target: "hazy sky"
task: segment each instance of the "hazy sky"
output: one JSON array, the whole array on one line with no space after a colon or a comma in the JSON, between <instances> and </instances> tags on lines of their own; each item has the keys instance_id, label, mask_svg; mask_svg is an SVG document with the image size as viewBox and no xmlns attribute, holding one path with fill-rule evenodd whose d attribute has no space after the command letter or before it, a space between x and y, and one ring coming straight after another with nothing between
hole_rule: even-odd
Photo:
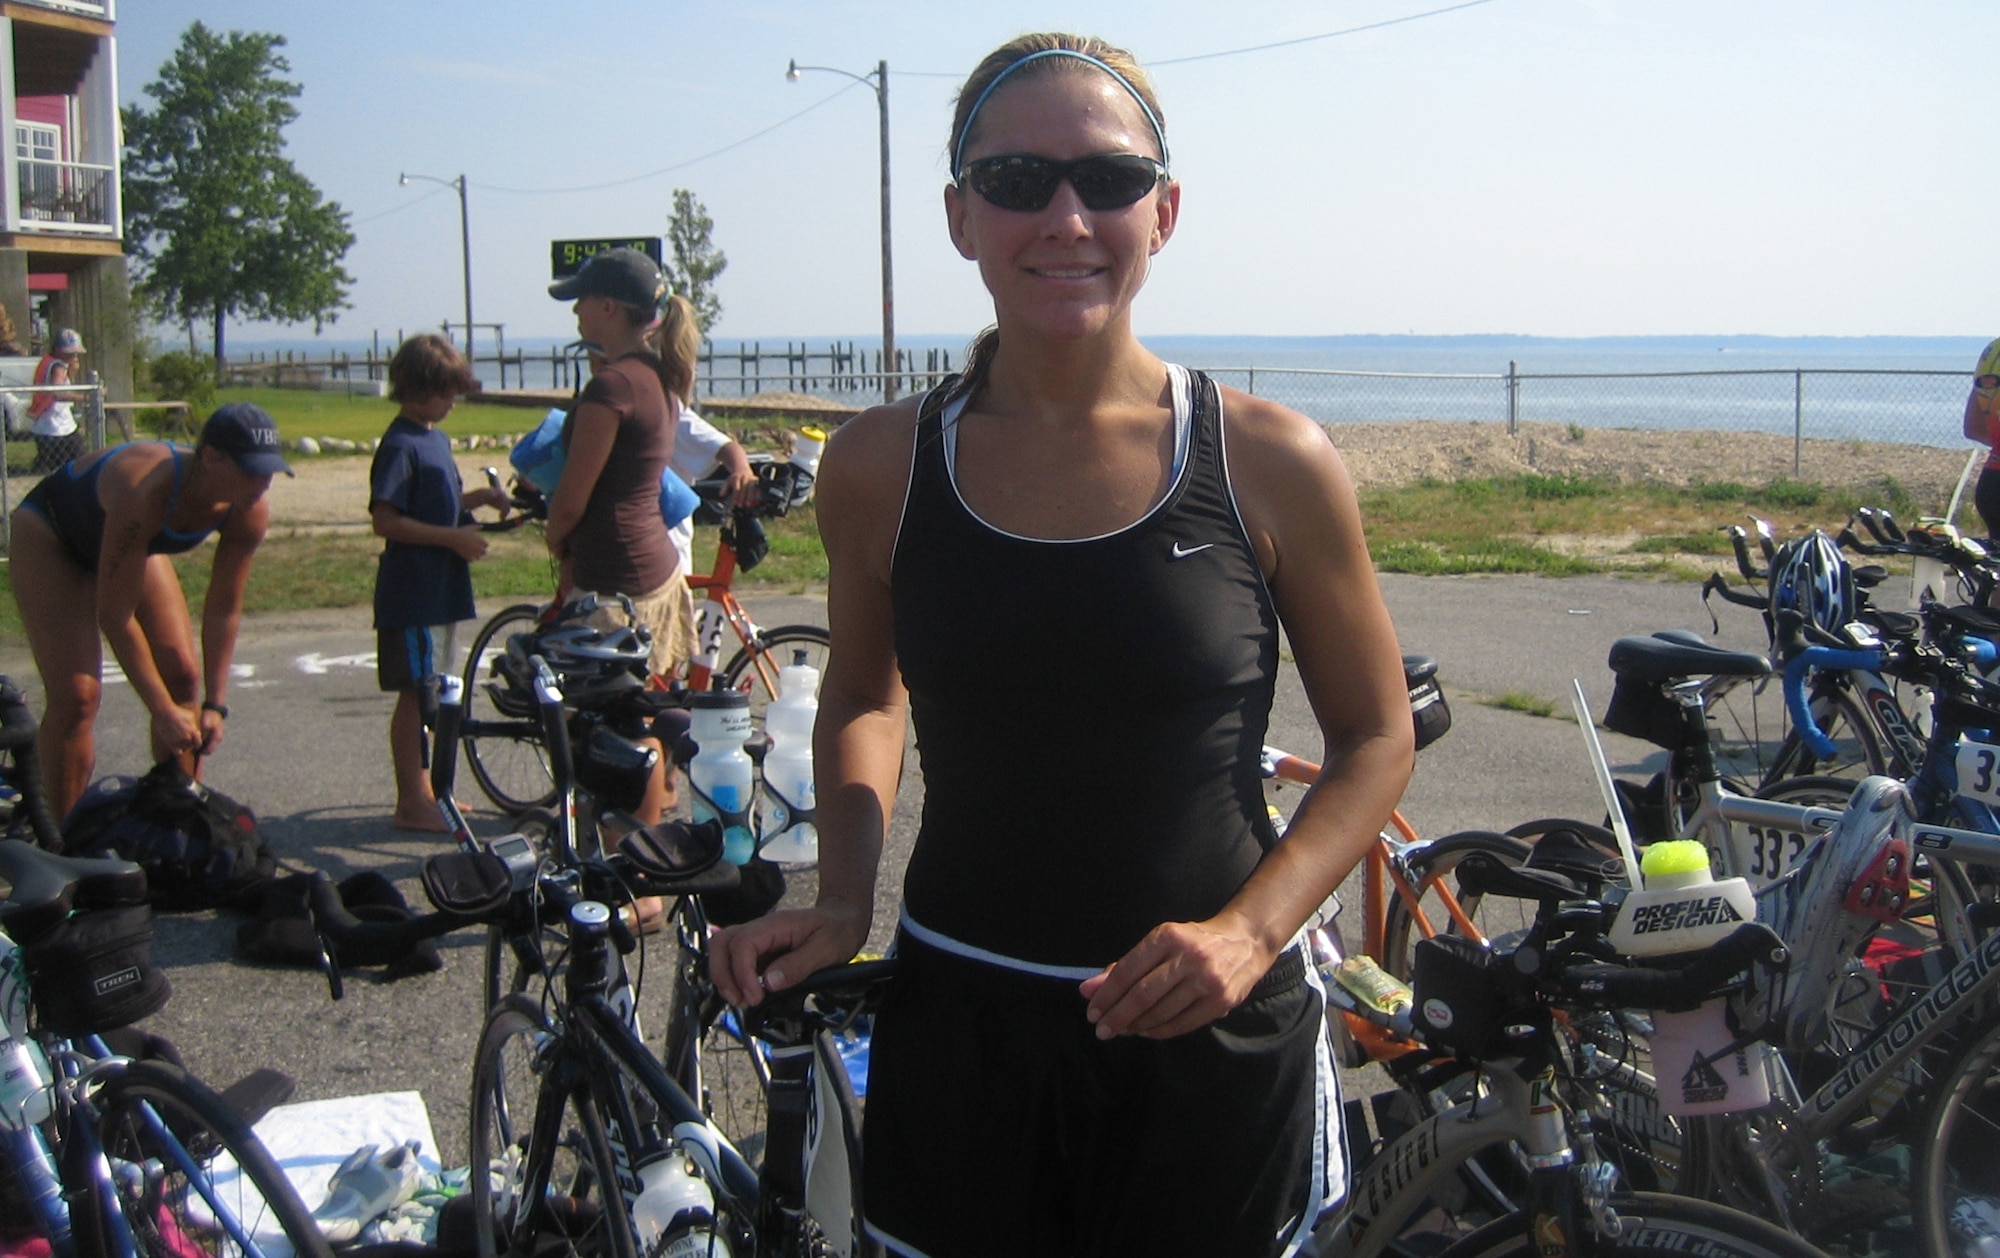
<instances>
[{"instance_id":1,"label":"hazy sky","mask_svg":"<svg viewBox=\"0 0 2000 1258\"><path fill-rule=\"evenodd\" d=\"M1153 334L1993 334L2000 326L1993 258L2000 165L1990 138L2000 7L1991 0L1490 0L1475 7L1357 34L1155 69L1183 199L1182 220L1138 304L1140 331ZM1151 64L1320 34L1424 12L1452 0L1272 0L959 4L846 0L726 0L722 3L355 0L342 4L127 0L119 5L121 93L135 101L189 22L281 33L302 97L288 152L304 173L354 215L352 306L328 334L351 338L434 324L461 311L458 208L452 191L396 184L399 171L470 177L475 314L523 337L571 332L567 309L545 296L551 238L662 233L676 186L697 193L729 258L718 337L866 336L879 331L877 111L872 90L858 85L765 135L705 159L843 89L831 73L785 81L787 59L865 73L889 61L897 326L904 335L971 333L991 317L976 271L950 248L940 210L951 93L985 51L1028 29L1100 33ZM628 179L623 186L534 196L499 189L570 189Z\"/></svg>"}]
</instances>

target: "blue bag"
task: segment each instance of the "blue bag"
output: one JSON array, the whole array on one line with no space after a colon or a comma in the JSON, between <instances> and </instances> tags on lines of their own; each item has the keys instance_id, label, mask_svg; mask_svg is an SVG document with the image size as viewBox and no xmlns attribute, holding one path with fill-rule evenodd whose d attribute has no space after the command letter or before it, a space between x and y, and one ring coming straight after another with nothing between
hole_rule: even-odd
<instances>
[{"instance_id":1,"label":"blue bag","mask_svg":"<svg viewBox=\"0 0 2000 1258\"><path fill-rule=\"evenodd\" d=\"M662 471L659 501L661 515L668 528L672 529L690 516L700 501L699 495L669 466Z\"/></svg>"},{"instance_id":2,"label":"blue bag","mask_svg":"<svg viewBox=\"0 0 2000 1258\"><path fill-rule=\"evenodd\" d=\"M539 426L526 434L517 442L509 456L511 464L522 477L546 494L552 494L560 480L566 457L566 449L560 440L567 412L559 408L551 410Z\"/></svg>"},{"instance_id":3,"label":"blue bag","mask_svg":"<svg viewBox=\"0 0 2000 1258\"><path fill-rule=\"evenodd\" d=\"M546 494L554 494L566 462L566 448L560 439L568 412L560 408L551 410L539 426L526 434L514 445L509 457L510 463L522 477ZM699 503L699 497L670 467L662 471L659 502L662 518L668 528L672 528L688 517Z\"/></svg>"}]
</instances>

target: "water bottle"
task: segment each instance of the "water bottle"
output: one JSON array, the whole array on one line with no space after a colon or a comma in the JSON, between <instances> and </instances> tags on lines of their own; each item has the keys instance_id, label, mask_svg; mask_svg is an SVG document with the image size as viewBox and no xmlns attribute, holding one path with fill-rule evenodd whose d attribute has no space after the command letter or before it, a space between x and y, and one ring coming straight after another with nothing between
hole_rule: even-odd
<instances>
[{"instance_id":1,"label":"water bottle","mask_svg":"<svg viewBox=\"0 0 2000 1258\"><path fill-rule=\"evenodd\" d=\"M730 1258L731 1251L726 1241L715 1232L714 1199L709 1187L677 1150L641 1166L637 1172L642 1188L631 1210L631 1220L645 1258Z\"/></svg>"},{"instance_id":2,"label":"water bottle","mask_svg":"<svg viewBox=\"0 0 2000 1258\"><path fill-rule=\"evenodd\" d=\"M800 429L792 442L789 462L809 475L815 475L819 461L825 445L827 435L824 430L810 425Z\"/></svg>"},{"instance_id":3,"label":"water bottle","mask_svg":"<svg viewBox=\"0 0 2000 1258\"><path fill-rule=\"evenodd\" d=\"M764 730L773 743L763 762L764 810L760 849L765 858L782 866L802 868L817 864L816 794L814 785L812 739L818 708L816 696L821 673L807 663L807 650L797 648L793 663L779 670L779 698L767 707Z\"/></svg>"},{"instance_id":4,"label":"water bottle","mask_svg":"<svg viewBox=\"0 0 2000 1258\"><path fill-rule=\"evenodd\" d=\"M23 959L17 946L4 932L0 932L0 1130L18 1131L46 1120L51 1111L53 1099L51 1087L53 1077L44 1054L28 1035L27 1016L28 988Z\"/></svg>"},{"instance_id":5,"label":"water bottle","mask_svg":"<svg viewBox=\"0 0 2000 1258\"><path fill-rule=\"evenodd\" d=\"M1705 846L1694 839L1653 844L1640 862L1645 886L1628 894L1609 935L1610 943L1624 956L1647 957L1685 953L1709 947L1757 916L1755 896L1744 878L1713 879ZM1661 1112L1680 1116L1735 1112L1768 1104L1770 1095L1762 1048L1725 1052L1735 1040L1725 1018L1727 999L1717 997L1688 1012L1652 1011L1651 1049Z\"/></svg>"},{"instance_id":6,"label":"water bottle","mask_svg":"<svg viewBox=\"0 0 2000 1258\"><path fill-rule=\"evenodd\" d=\"M752 732L747 694L734 691L710 691L690 697L691 736L698 748L687 770L694 794L690 809L695 823L718 819L724 828L724 859L739 866L747 863L756 852L756 825L753 764L742 746Z\"/></svg>"}]
</instances>

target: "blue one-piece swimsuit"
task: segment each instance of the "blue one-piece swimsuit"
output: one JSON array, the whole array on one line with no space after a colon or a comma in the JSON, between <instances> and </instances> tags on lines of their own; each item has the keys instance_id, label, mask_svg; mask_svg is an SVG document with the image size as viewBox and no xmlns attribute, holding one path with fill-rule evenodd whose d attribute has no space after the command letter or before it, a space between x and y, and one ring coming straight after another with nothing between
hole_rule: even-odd
<instances>
[{"instance_id":1,"label":"blue one-piece swimsuit","mask_svg":"<svg viewBox=\"0 0 2000 1258\"><path fill-rule=\"evenodd\" d=\"M73 562L88 572L96 573L107 515L98 494L99 473L128 446L118 446L109 451L81 472L74 460L46 477L21 501L21 507L30 509L47 521ZM147 544L147 554L179 554L193 549L214 532L213 528L196 532L182 532L164 526ZM173 461L174 479L167 510L169 518L176 508L183 481L183 456L193 451L167 442Z\"/></svg>"}]
</instances>

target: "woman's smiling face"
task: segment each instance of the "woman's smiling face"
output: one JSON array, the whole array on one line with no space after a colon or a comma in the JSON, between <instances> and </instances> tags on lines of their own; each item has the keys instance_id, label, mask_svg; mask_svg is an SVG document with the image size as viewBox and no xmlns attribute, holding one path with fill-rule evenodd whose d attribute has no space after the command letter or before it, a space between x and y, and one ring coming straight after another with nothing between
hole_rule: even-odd
<instances>
[{"instance_id":1,"label":"woman's smiling face","mask_svg":"<svg viewBox=\"0 0 2000 1258\"><path fill-rule=\"evenodd\" d=\"M1004 331L1010 327L1066 339L1094 335L1125 314L1145 280L1150 258L1171 235L1178 211L1179 187L1171 181L1127 207L1102 211L1085 208L1071 184L1063 182L1047 206L1037 211L1008 211L992 205L970 189L947 185L944 198L953 242L964 257L977 261ZM1063 160L1120 152L1162 157L1151 123L1128 91L1101 70L1065 69L1003 84L979 110L963 155L966 162L1002 154L1028 154Z\"/></svg>"}]
</instances>

